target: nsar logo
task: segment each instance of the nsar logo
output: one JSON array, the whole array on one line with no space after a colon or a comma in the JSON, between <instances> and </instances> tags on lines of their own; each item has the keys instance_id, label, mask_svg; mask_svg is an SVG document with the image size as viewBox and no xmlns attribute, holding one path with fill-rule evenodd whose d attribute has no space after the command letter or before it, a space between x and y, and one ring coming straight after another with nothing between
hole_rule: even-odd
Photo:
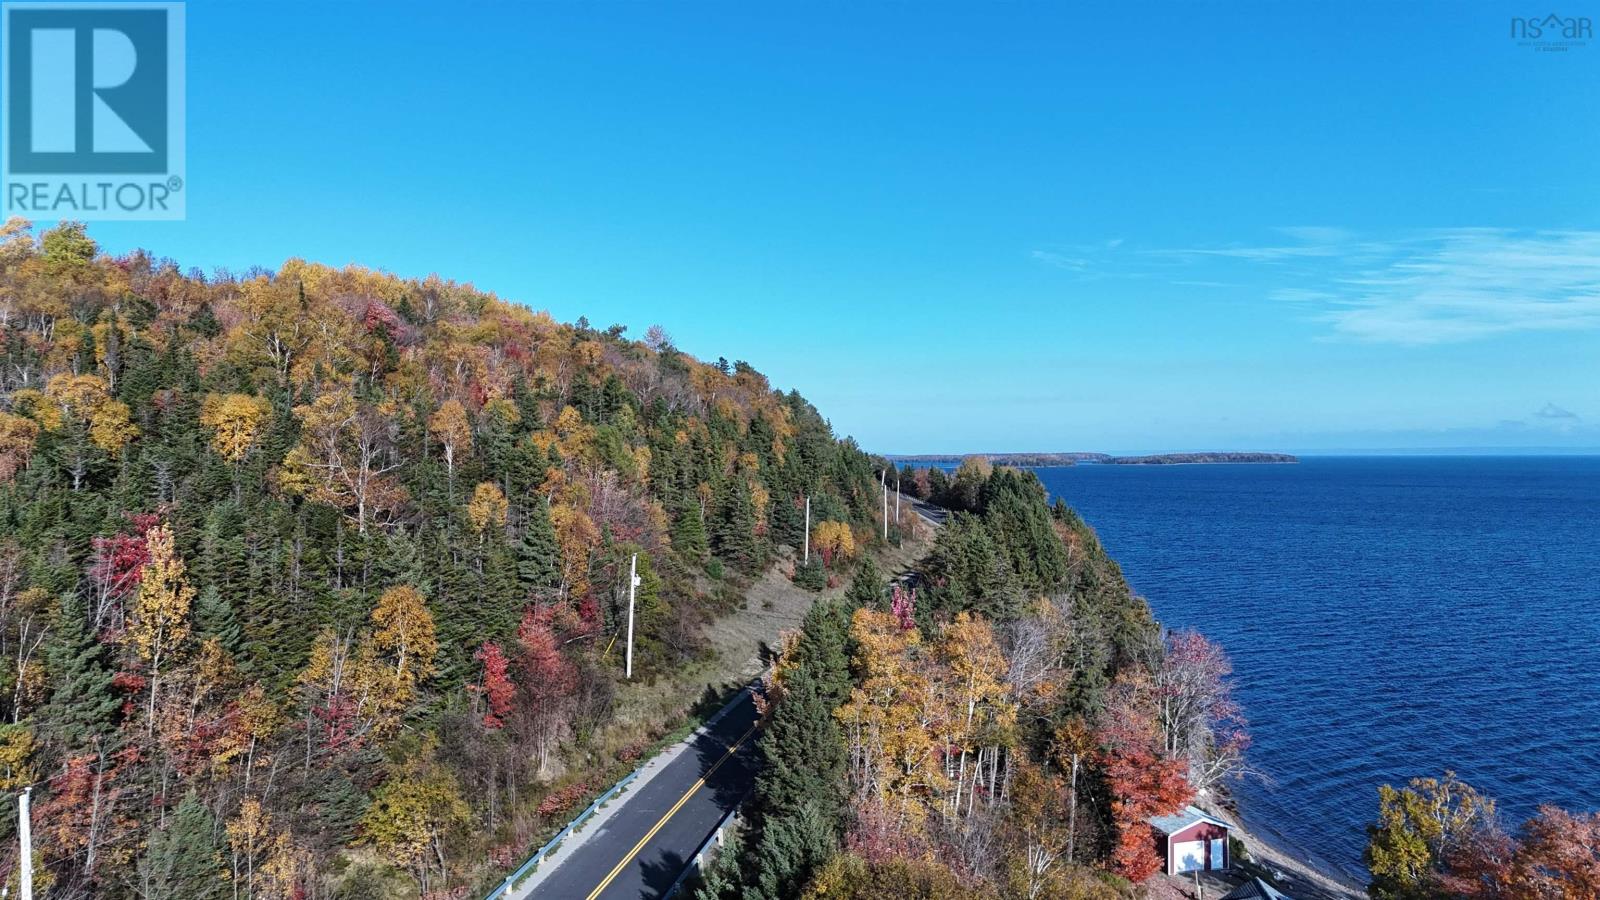
<instances>
[{"instance_id":1,"label":"nsar logo","mask_svg":"<svg viewBox=\"0 0 1600 900\"><path fill-rule=\"evenodd\" d=\"M1593 38L1593 21L1587 17L1565 17L1552 13L1546 16L1529 18L1513 17L1510 21L1510 37L1518 41L1519 46L1530 47L1539 51L1566 51L1574 48L1586 46L1587 41Z\"/></svg>"}]
</instances>

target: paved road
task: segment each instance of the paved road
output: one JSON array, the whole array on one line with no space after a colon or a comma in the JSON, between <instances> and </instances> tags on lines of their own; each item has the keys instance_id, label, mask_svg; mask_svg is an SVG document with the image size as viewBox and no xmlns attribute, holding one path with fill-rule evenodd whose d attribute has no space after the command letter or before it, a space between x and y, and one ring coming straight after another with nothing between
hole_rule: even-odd
<instances>
[{"instance_id":1,"label":"paved road","mask_svg":"<svg viewBox=\"0 0 1600 900\"><path fill-rule=\"evenodd\" d=\"M949 510L913 497L907 497L913 508L918 514L934 525L943 525L947 520L950 514Z\"/></svg>"},{"instance_id":2,"label":"paved road","mask_svg":"<svg viewBox=\"0 0 1600 900\"><path fill-rule=\"evenodd\" d=\"M560 859L527 895L538 900L653 900L662 896L687 866L695 850L708 838L720 820L746 797L753 785L760 761L754 749L757 714L748 691L726 713L641 787L626 791L601 822L588 826L596 830Z\"/></svg>"}]
</instances>

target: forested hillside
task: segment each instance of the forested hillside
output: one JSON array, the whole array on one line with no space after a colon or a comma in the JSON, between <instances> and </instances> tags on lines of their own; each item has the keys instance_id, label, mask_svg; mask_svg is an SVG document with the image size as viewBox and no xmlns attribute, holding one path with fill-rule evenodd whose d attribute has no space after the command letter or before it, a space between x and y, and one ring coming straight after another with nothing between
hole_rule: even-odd
<instances>
[{"instance_id":1,"label":"forested hillside","mask_svg":"<svg viewBox=\"0 0 1600 900\"><path fill-rule=\"evenodd\" d=\"M725 854L699 893L701 900L780 900L784 898L1109 898L1134 896L1161 865L1148 817L1176 813L1201 790L1217 788L1240 771L1247 742L1238 710L1229 697L1229 665L1221 650L1196 633L1163 634L1090 530L1063 502L1050 506L1036 476L973 457L951 477L938 470L904 470L906 489L957 510L935 538L918 587L885 586L867 570L843 599L819 603L779 658L766 693L774 712L759 745L767 763L752 800L751 826L736 853Z\"/></svg>"},{"instance_id":2,"label":"forested hillside","mask_svg":"<svg viewBox=\"0 0 1600 900\"><path fill-rule=\"evenodd\" d=\"M564 751L591 739L613 714L630 557L637 553L640 578L636 676L647 678L701 654L703 623L738 600L740 577L763 570L776 547L802 543L802 496L837 541L877 541L875 464L796 393L779 393L749 364L692 360L658 327L633 341L622 326L569 325L459 283L289 261L275 271L206 275L142 253L108 257L74 224L39 234L13 220L0 236L0 792L33 791L37 876L51 897L234 898L459 895L505 871L592 785L550 790ZM0 815L0 873L14 885L18 859L14 815Z\"/></svg>"}]
</instances>

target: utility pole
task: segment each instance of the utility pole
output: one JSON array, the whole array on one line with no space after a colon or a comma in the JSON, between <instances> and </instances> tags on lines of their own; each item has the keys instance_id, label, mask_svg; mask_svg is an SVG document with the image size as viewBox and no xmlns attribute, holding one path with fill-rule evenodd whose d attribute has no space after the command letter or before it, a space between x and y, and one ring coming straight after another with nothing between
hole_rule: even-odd
<instances>
[{"instance_id":1,"label":"utility pole","mask_svg":"<svg viewBox=\"0 0 1600 900\"><path fill-rule=\"evenodd\" d=\"M880 471L880 478L883 494L882 506L883 524L883 539L887 542L888 536L888 502L886 482L886 470Z\"/></svg>"},{"instance_id":2,"label":"utility pole","mask_svg":"<svg viewBox=\"0 0 1600 900\"><path fill-rule=\"evenodd\" d=\"M32 879L31 810L30 812L31 785L19 795L19 832L21 851L19 880L21 900L33 900Z\"/></svg>"},{"instance_id":3,"label":"utility pole","mask_svg":"<svg viewBox=\"0 0 1600 900\"><path fill-rule=\"evenodd\" d=\"M809 543L810 521L810 500L807 494L804 503L805 507L804 550L804 555L803 560L804 564L809 564Z\"/></svg>"},{"instance_id":4,"label":"utility pole","mask_svg":"<svg viewBox=\"0 0 1600 900\"><path fill-rule=\"evenodd\" d=\"M625 655L625 679L631 679L633 655L635 609L636 589L639 585L641 580L636 574L637 562L637 553L631 557L630 570L629 599L627 629L627 641Z\"/></svg>"},{"instance_id":5,"label":"utility pole","mask_svg":"<svg viewBox=\"0 0 1600 900\"><path fill-rule=\"evenodd\" d=\"M895 521L897 526L902 525L901 508L901 478L897 471L897 483L895 503Z\"/></svg>"}]
</instances>

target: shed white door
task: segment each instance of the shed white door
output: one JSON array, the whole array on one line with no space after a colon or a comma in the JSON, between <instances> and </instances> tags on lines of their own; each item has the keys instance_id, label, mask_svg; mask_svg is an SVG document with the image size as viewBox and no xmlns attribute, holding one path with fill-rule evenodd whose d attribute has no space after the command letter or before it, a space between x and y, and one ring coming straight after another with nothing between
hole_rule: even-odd
<instances>
[{"instance_id":1,"label":"shed white door","mask_svg":"<svg viewBox=\"0 0 1600 900\"><path fill-rule=\"evenodd\" d=\"M1189 842L1179 842L1172 844L1173 864L1174 874L1206 869L1205 860L1205 841L1191 841Z\"/></svg>"},{"instance_id":2,"label":"shed white door","mask_svg":"<svg viewBox=\"0 0 1600 900\"><path fill-rule=\"evenodd\" d=\"M1225 839L1220 838L1211 840L1210 868L1220 870L1224 868L1226 863L1225 850Z\"/></svg>"}]
</instances>

